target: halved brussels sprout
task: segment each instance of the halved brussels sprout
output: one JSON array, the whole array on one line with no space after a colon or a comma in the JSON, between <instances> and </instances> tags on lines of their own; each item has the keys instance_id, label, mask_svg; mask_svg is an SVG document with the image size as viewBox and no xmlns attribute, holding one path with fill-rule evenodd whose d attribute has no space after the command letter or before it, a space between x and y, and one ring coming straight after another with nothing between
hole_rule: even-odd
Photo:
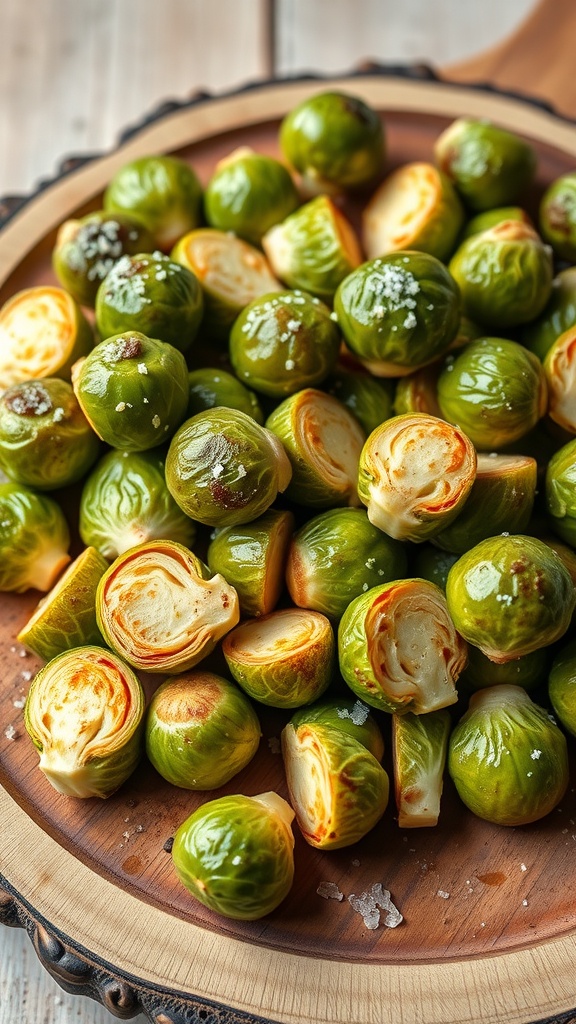
<instances>
[{"instance_id":1,"label":"halved brussels sprout","mask_svg":"<svg viewBox=\"0 0 576 1024\"><path fill-rule=\"evenodd\" d=\"M286 115L280 127L280 146L285 157L301 176L305 189L313 194L321 192L332 193L368 184L382 171L385 159L385 134L383 125L376 111L359 97L344 92L320 92L307 98Z\"/></svg>"},{"instance_id":2,"label":"halved brussels sprout","mask_svg":"<svg viewBox=\"0 0 576 1024\"><path fill-rule=\"evenodd\" d=\"M70 544L69 529L62 510L56 502L21 485L10 483L0 483L0 590L21 593L31 588L46 591L50 590L60 573L71 560L68 551Z\"/></svg>"},{"instance_id":3,"label":"halved brussels sprout","mask_svg":"<svg viewBox=\"0 0 576 1024\"><path fill-rule=\"evenodd\" d=\"M204 207L207 222L211 226L224 231L230 231L256 246L267 231L294 211L299 204L299 196L291 175L285 166L273 157L255 152L247 147L240 147L218 162L205 190Z\"/></svg>"},{"instance_id":4,"label":"halved brussels sprout","mask_svg":"<svg viewBox=\"0 0 576 1024\"><path fill-rule=\"evenodd\" d=\"M342 731L363 745L380 762L384 754L384 742L381 730L376 720L367 706L360 701L343 698L328 700L324 698L317 703L299 709L290 720L293 727L297 728L303 724L313 724L317 723L337 729Z\"/></svg>"},{"instance_id":5,"label":"halved brussels sprout","mask_svg":"<svg viewBox=\"0 0 576 1024\"><path fill-rule=\"evenodd\" d=\"M145 226L155 239L156 247L167 251L187 232L197 227L201 223L202 203L202 189L195 171L183 160L167 155L139 157L119 169L110 181L104 196L104 207L106 211L133 215Z\"/></svg>"},{"instance_id":6,"label":"halved brussels sprout","mask_svg":"<svg viewBox=\"0 0 576 1024\"><path fill-rule=\"evenodd\" d=\"M184 353L188 353L197 335L203 312L203 293L197 277L185 266L157 251L151 254L125 255L117 261L98 289L95 305L96 324L101 338L105 339L124 332L139 332L168 343Z\"/></svg>"},{"instance_id":7,"label":"halved brussels sprout","mask_svg":"<svg viewBox=\"0 0 576 1024\"><path fill-rule=\"evenodd\" d=\"M345 216L328 196L320 195L302 206L280 223L269 230L262 239L262 245L274 273L292 289L301 288L327 302L331 301L339 284L362 260L361 248L353 228Z\"/></svg>"},{"instance_id":8,"label":"halved brussels sprout","mask_svg":"<svg viewBox=\"0 0 576 1024\"><path fill-rule=\"evenodd\" d=\"M224 528L216 531L207 551L207 561L211 571L222 575L237 590L242 616L254 617L271 613L279 601L284 585L284 576L287 551L294 528L294 515L290 512L271 509L262 516L248 524Z\"/></svg>"},{"instance_id":9,"label":"halved brussels sprout","mask_svg":"<svg viewBox=\"0 0 576 1024\"><path fill-rule=\"evenodd\" d=\"M410 554L411 575L425 579L435 584L445 591L448 572L459 556L451 552L447 552L435 547L431 543L425 542L413 548Z\"/></svg>"},{"instance_id":10,"label":"halved brussels sprout","mask_svg":"<svg viewBox=\"0 0 576 1024\"><path fill-rule=\"evenodd\" d=\"M300 724L289 723L282 731L281 742L288 789L298 825L307 843L319 849L338 849L354 844L362 838L377 824L387 807L389 795L389 778L383 767L363 744L339 728L320 722L307 721Z\"/></svg>"},{"instance_id":11,"label":"halved brussels sprout","mask_svg":"<svg viewBox=\"0 0 576 1024\"><path fill-rule=\"evenodd\" d=\"M543 236L552 247L558 256L572 263L576 261L576 172L571 171L554 180L549 186L542 197L539 213L540 228Z\"/></svg>"},{"instance_id":12,"label":"halved brussels sprout","mask_svg":"<svg viewBox=\"0 0 576 1024\"><path fill-rule=\"evenodd\" d=\"M211 672L196 671L166 681L155 691L147 712L145 728L146 751L149 759L161 776L173 785L190 790L201 791L218 788L230 780L250 762L258 749L261 733L260 724L252 706L241 690L228 680Z\"/></svg>"},{"instance_id":13,"label":"halved brussels sprout","mask_svg":"<svg viewBox=\"0 0 576 1024\"><path fill-rule=\"evenodd\" d=\"M437 383L442 366L442 362L435 362L398 379L396 383L393 407L395 415L402 415L408 413L420 413L442 418L437 396Z\"/></svg>"},{"instance_id":14,"label":"halved brussels sprout","mask_svg":"<svg viewBox=\"0 0 576 1024\"><path fill-rule=\"evenodd\" d=\"M415 578L395 581L372 589L353 600L341 619L338 634L339 663L342 675L351 690L369 705L390 712L423 714L455 703L457 699L455 684L467 661L467 645L455 630L442 589L427 581Z\"/></svg>"},{"instance_id":15,"label":"halved brussels sprout","mask_svg":"<svg viewBox=\"0 0 576 1024\"><path fill-rule=\"evenodd\" d=\"M109 563L94 547L87 547L66 569L46 597L41 600L31 617L17 635L18 641L47 661L72 648L103 645L103 641L97 625L95 604L98 584Z\"/></svg>"},{"instance_id":16,"label":"halved brussels sprout","mask_svg":"<svg viewBox=\"0 0 576 1024\"><path fill-rule=\"evenodd\" d=\"M236 681L248 695L259 702L273 707L294 708L311 703L319 698L329 685L333 669L335 646L333 630L329 620L318 612L297 608L287 608L253 619L246 620L234 629L223 639L222 650L230 671Z\"/></svg>"},{"instance_id":17,"label":"halved brussels sprout","mask_svg":"<svg viewBox=\"0 0 576 1024\"><path fill-rule=\"evenodd\" d=\"M275 435L246 414L234 409L219 407L196 414L183 424L171 442L166 461L166 480L169 490L182 510L192 518L210 526L237 526L253 521L268 509L278 494L286 489L291 477L291 466L283 446Z\"/></svg>"},{"instance_id":18,"label":"halved brussels sprout","mask_svg":"<svg viewBox=\"0 0 576 1024\"><path fill-rule=\"evenodd\" d=\"M433 256L426 253L400 251L364 263L345 278L339 286L334 299L334 311L349 348L371 372L378 376L402 376L436 359L447 351L456 336L460 319L460 302L458 288L445 266Z\"/></svg>"},{"instance_id":19,"label":"halved brussels sprout","mask_svg":"<svg viewBox=\"0 0 576 1024\"><path fill-rule=\"evenodd\" d=\"M115 214L104 211L95 211L79 219L66 220L59 228L52 256L53 269L59 281L79 304L94 307L98 287L117 261L124 255L152 251L154 242L151 234L137 219L125 214Z\"/></svg>"},{"instance_id":20,"label":"halved brussels sprout","mask_svg":"<svg viewBox=\"0 0 576 1024\"><path fill-rule=\"evenodd\" d=\"M366 512L362 509L345 508L328 510L305 523L294 536L286 561L286 579L291 598L297 606L314 609L334 618L339 618L353 599L374 586L403 577L406 573L407 559L404 546L393 540L370 523Z\"/></svg>"},{"instance_id":21,"label":"halved brussels sprout","mask_svg":"<svg viewBox=\"0 0 576 1024\"><path fill-rule=\"evenodd\" d=\"M84 416L69 383L57 378L46 378L38 381L30 381L12 385L0 397L0 466L11 480L41 490L51 490L69 485L80 479L95 461L100 451L100 442Z\"/></svg>"},{"instance_id":22,"label":"halved brussels sprout","mask_svg":"<svg viewBox=\"0 0 576 1024\"><path fill-rule=\"evenodd\" d=\"M79 533L85 544L95 546L110 562L130 548L149 540L162 539L178 542L190 548L196 536L196 525L180 508L168 490L164 474L164 457L155 450L147 452L130 452L113 450L104 455L86 479L81 495L79 510Z\"/></svg>"},{"instance_id":23,"label":"halved brussels sprout","mask_svg":"<svg viewBox=\"0 0 576 1024\"><path fill-rule=\"evenodd\" d=\"M517 342L501 338L485 337L472 342L453 356L449 356L438 379L437 396L442 415L449 421L458 424L479 450L492 451L513 443L529 432L546 412L548 392L544 371L538 358Z\"/></svg>"},{"instance_id":24,"label":"halved brussels sprout","mask_svg":"<svg viewBox=\"0 0 576 1024\"><path fill-rule=\"evenodd\" d=\"M377 378L365 372L356 372L337 369L324 383L324 388L349 409L360 423L367 436L377 426L392 415L393 382L382 378Z\"/></svg>"},{"instance_id":25,"label":"halved brussels sprout","mask_svg":"<svg viewBox=\"0 0 576 1024\"><path fill-rule=\"evenodd\" d=\"M554 530L560 537L574 548L576 548L576 438L559 449L551 458L547 468L545 482L546 505L550 518L550 523Z\"/></svg>"},{"instance_id":26,"label":"halved brussels sprout","mask_svg":"<svg viewBox=\"0 0 576 1024\"><path fill-rule=\"evenodd\" d=\"M576 736L576 641L573 640L559 651L554 658L548 679L548 695L554 711L563 726L571 735Z\"/></svg>"},{"instance_id":27,"label":"halved brussels sprout","mask_svg":"<svg viewBox=\"0 0 576 1024\"><path fill-rule=\"evenodd\" d=\"M526 211L522 208L518 206L505 206L486 210L477 214L469 220L465 226L460 238L460 242L466 239L491 228L506 220L514 220L519 221L531 227L534 227L532 220Z\"/></svg>"},{"instance_id":28,"label":"halved brussels sprout","mask_svg":"<svg viewBox=\"0 0 576 1024\"><path fill-rule=\"evenodd\" d=\"M551 297L540 316L521 330L521 342L543 361L548 351L556 339L567 330L576 325L576 267L568 267L557 274L552 283Z\"/></svg>"},{"instance_id":29,"label":"halved brussels sprout","mask_svg":"<svg viewBox=\"0 0 576 1024\"><path fill-rule=\"evenodd\" d=\"M375 429L367 440L360 456L358 483L358 495L367 508L369 521L394 539L420 542L428 539L452 521L464 505L475 479L477 459L473 444L460 429L432 416L414 413L393 417Z\"/></svg>"},{"instance_id":30,"label":"halved brussels sprout","mask_svg":"<svg viewBox=\"0 0 576 1024\"><path fill-rule=\"evenodd\" d=\"M534 177L536 168L536 156L532 147L518 136L484 119L460 118L452 123L436 140L434 151L437 164L451 179L468 206L474 210L481 211L516 203Z\"/></svg>"},{"instance_id":31,"label":"halved brussels sprout","mask_svg":"<svg viewBox=\"0 0 576 1024\"><path fill-rule=\"evenodd\" d=\"M334 369L339 353L341 338L328 307L318 299L302 291L288 291L262 296L248 305L235 321L230 334L230 359L236 375L246 384L260 393L276 397L293 394L303 388L320 383Z\"/></svg>"},{"instance_id":32,"label":"halved brussels sprout","mask_svg":"<svg viewBox=\"0 0 576 1024\"><path fill-rule=\"evenodd\" d=\"M206 367L189 372L189 390L188 417L193 416L197 413L220 406L236 409L249 415L262 426L264 422L264 416L256 394L239 381L233 374L217 368Z\"/></svg>"},{"instance_id":33,"label":"halved brussels sprout","mask_svg":"<svg viewBox=\"0 0 576 1024\"><path fill-rule=\"evenodd\" d=\"M314 388L306 388L284 400L267 419L266 425L283 443L292 467L292 477L286 491L288 497L305 506L323 508L336 505L359 505L356 487L359 458L365 436L358 421L340 401Z\"/></svg>"},{"instance_id":34,"label":"halved brussels sprout","mask_svg":"<svg viewBox=\"0 0 576 1024\"><path fill-rule=\"evenodd\" d=\"M576 602L576 594L571 577L560 558L547 544L531 536L502 534L484 540L462 555L449 572L446 591L449 610L455 625L461 635L495 662L506 662L553 643L567 631Z\"/></svg>"},{"instance_id":35,"label":"halved brussels sprout","mask_svg":"<svg viewBox=\"0 0 576 1024\"><path fill-rule=\"evenodd\" d=\"M294 875L294 838L291 828L294 812L287 802L273 791L255 796L229 795L204 803L177 829L172 850L173 863L180 881L201 903L217 913L229 918L241 920L255 920L273 911L290 892Z\"/></svg>"},{"instance_id":36,"label":"halved brussels sprout","mask_svg":"<svg viewBox=\"0 0 576 1024\"><path fill-rule=\"evenodd\" d=\"M112 795L133 772L140 758L145 698L141 683L129 667L113 653L100 647L87 646L68 650L52 660L38 672L31 686L25 706L25 726L40 755L39 768L57 791L65 795L81 798L99 797L104 799Z\"/></svg>"},{"instance_id":37,"label":"halved brussels sprout","mask_svg":"<svg viewBox=\"0 0 576 1024\"><path fill-rule=\"evenodd\" d=\"M398 812L398 824L400 828L433 827L438 823L443 785L443 777L451 725L450 712L442 709L425 715L406 714L392 716L393 761L396 805Z\"/></svg>"},{"instance_id":38,"label":"halved brussels sprout","mask_svg":"<svg viewBox=\"0 0 576 1024\"><path fill-rule=\"evenodd\" d=\"M149 338L138 332L127 332L100 342L87 357L75 364L73 378L74 391L84 414L99 437L114 448L126 451L144 451L164 443L170 438L185 416L188 400L188 371L183 354L168 343Z\"/></svg>"},{"instance_id":39,"label":"halved brussels sprout","mask_svg":"<svg viewBox=\"0 0 576 1024\"><path fill-rule=\"evenodd\" d=\"M569 779L566 739L545 710L534 703L522 688L514 685L503 685L480 690L471 697L468 710L452 732L449 743L448 768L462 802L476 815L495 824L513 826L524 825L542 818L556 806L566 791Z\"/></svg>"},{"instance_id":40,"label":"halved brussels sprout","mask_svg":"<svg viewBox=\"0 0 576 1024\"><path fill-rule=\"evenodd\" d=\"M116 559L101 579L98 589L96 604L98 626L106 642L133 667L153 672L172 674L187 671L212 652L223 635L239 622L238 598L235 591L219 574L210 579L209 571L198 558L181 544L164 540L155 540L136 546Z\"/></svg>"},{"instance_id":41,"label":"halved brussels sprout","mask_svg":"<svg viewBox=\"0 0 576 1024\"><path fill-rule=\"evenodd\" d=\"M43 285L39 285L20 291L9 299L0 309L0 391L14 384L29 380L55 376L70 380L72 365L90 351L94 343L92 330L80 308L71 296L61 288Z\"/></svg>"},{"instance_id":42,"label":"halved brussels sprout","mask_svg":"<svg viewBox=\"0 0 576 1024\"><path fill-rule=\"evenodd\" d=\"M478 648L470 644L468 663L459 680L459 692L470 693L491 686L505 684L517 685L528 691L534 690L545 681L549 655L548 648L540 648L515 659L501 663L493 662Z\"/></svg>"},{"instance_id":43,"label":"halved brussels sprout","mask_svg":"<svg viewBox=\"0 0 576 1024\"><path fill-rule=\"evenodd\" d=\"M372 197L363 213L362 238L367 257L371 259L400 250L416 250L426 252L445 262L453 252L464 221L464 212L460 199L448 177L429 163L416 162L399 167L388 176Z\"/></svg>"},{"instance_id":44,"label":"halved brussels sprout","mask_svg":"<svg viewBox=\"0 0 576 1024\"><path fill-rule=\"evenodd\" d=\"M576 325L560 335L548 351L544 360L544 370L548 386L548 415L556 423L571 434L576 434Z\"/></svg>"}]
</instances>

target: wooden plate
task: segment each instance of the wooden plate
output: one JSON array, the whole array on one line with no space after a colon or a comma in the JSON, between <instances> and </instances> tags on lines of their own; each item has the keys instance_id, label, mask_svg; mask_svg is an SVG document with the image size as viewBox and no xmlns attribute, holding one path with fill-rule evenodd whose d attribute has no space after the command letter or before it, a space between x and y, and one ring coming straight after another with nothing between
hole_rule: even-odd
<instances>
[{"instance_id":1,"label":"wooden plate","mask_svg":"<svg viewBox=\"0 0 576 1024\"><path fill-rule=\"evenodd\" d=\"M109 801L74 801L56 795L37 769L37 757L24 731L20 706L38 662L13 639L40 596L32 591L22 596L0 595L0 635L3 643L0 688L0 807L0 865L4 880L4 917L28 921L43 959L66 987L79 986L125 1017L143 1007L156 1022L249 1019L365 1024L532 1021L575 1007L576 800L573 785L559 809L540 822L524 828L494 828L466 813L447 781L441 823L436 829L399 830L391 806L379 826L358 846L329 854L314 851L296 836L296 882L292 894L275 913L256 923L224 921L194 902L177 882L165 844L198 802L198 797L165 784L147 764ZM131 158L154 152L174 152L190 160L205 181L215 161L241 143L275 153L279 118L299 101L318 88L343 88L362 96L386 116L391 165L431 157L433 140L450 120L462 114L487 117L530 138L539 153L539 173L533 205L547 182L576 165L576 128L543 108L500 93L443 84L421 74L373 71L349 79L279 82L174 108L127 138L116 152L74 169L39 193L9 219L0 235L0 302L21 287L53 279L49 261L56 228L63 219L99 205L101 192L116 169ZM272 788L287 795L280 756L274 752L284 717L274 712L262 714L263 740L255 762L220 791L254 794ZM398 928L369 931L348 903L320 898L316 889L324 881L334 881L345 895L361 893L377 881L389 889L405 920Z\"/></svg>"}]
</instances>

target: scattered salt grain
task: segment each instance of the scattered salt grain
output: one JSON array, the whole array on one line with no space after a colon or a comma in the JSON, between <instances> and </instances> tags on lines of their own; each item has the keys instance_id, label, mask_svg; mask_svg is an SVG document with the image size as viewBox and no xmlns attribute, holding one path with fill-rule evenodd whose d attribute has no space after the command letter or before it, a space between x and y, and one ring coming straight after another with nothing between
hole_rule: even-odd
<instances>
[{"instance_id":1,"label":"scattered salt grain","mask_svg":"<svg viewBox=\"0 0 576 1024\"><path fill-rule=\"evenodd\" d=\"M23 698L18 698L13 701L13 705L16 709L20 709L24 708L25 704L25 699Z\"/></svg>"},{"instance_id":2,"label":"scattered salt grain","mask_svg":"<svg viewBox=\"0 0 576 1024\"><path fill-rule=\"evenodd\" d=\"M524 899L522 902L522 905L526 907L528 906L528 900Z\"/></svg>"},{"instance_id":3,"label":"scattered salt grain","mask_svg":"<svg viewBox=\"0 0 576 1024\"><path fill-rule=\"evenodd\" d=\"M161 421L159 415L155 414L152 420L152 424L156 430L161 424Z\"/></svg>"},{"instance_id":4,"label":"scattered salt grain","mask_svg":"<svg viewBox=\"0 0 576 1024\"><path fill-rule=\"evenodd\" d=\"M338 708L337 712L338 718L348 718L356 725L363 725L370 713L365 704L360 700L355 701L351 711L346 708Z\"/></svg>"},{"instance_id":5,"label":"scattered salt grain","mask_svg":"<svg viewBox=\"0 0 576 1024\"><path fill-rule=\"evenodd\" d=\"M538 749L534 749L531 753L530 755L531 759L536 760L540 758L542 753L542 751Z\"/></svg>"},{"instance_id":6,"label":"scattered salt grain","mask_svg":"<svg viewBox=\"0 0 576 1024\"><path fill-rule=\"evenodd\" d=\"M521 863L520 868L522 872L525 872L527 869L527 865L526 867L525 863Z\"/></svg>"},{"instance_id":7,"label":"scattered salt grain","mask_svg":"<svg viewBox=\"0 0 576 1024\"><path fill-rule=\"evenodd\" d=\"M361 915L367 930L375 930L380 923L381 910L385 912L384 925L389 928L395 928L403 921L403 917L391 900L389 891L382 888L381 883L374 883L368 892L364 892L359 896L352 894L348 897L348 901L353 909Z\"/></svg>"},{"instance_id":8,"label":"scattered salt grain","mask_svg":"<svg viewBox=\"0 0 576 1024\"><path fill-rule=\"evenodd\" d=\"M148 371L147 367L145 363L141 362L137 366L138 371L140 374L147 375Z\"/></svg>"},{"instance_id":9,"label":"scattered salt grain","mask_svg":"<svg viewBox=\"0 0 576 1024\"><path fill-rule=\"evenodd\" d=\"M24 681L29 682L32 678L33 673L29 670L24 670L21 672L21 676Z\"/></svg>"},{"instance_id":10,"label":"scattered salt grain","mask_svg":"<svg viewBox=\"0 0 576 1024\"><path fill-rule=\"evenodd\" d=\"M9 725L4 732L6 739L11 740L15 740L18 735L17 731L13 725Z\"/></svg>"},{"instance_id":11,"label":"scattered salt grain","mask_svg":"<svg viewBox=\"0 0 576 1024\"><path fill-rule=\"evenodd\" d=\"M59 406L54 410L53 417L53 421L57 423L62 421L65 416L65 412L63 408Z\"/></svg>"},{"instance_id":12,"label":"scattered salt grain","mask_svg":"<svg viewBox=\"0 0 576 1024\"><path fill-rule=\"evenodd\" d=\"M340 890L336 883L330 882L321 882L316 891L318 895L326 899L331 899L339 901L343 901L344 895Z\"/></svg>"},{"instance_id":13,"label":"scattered salt grain","mask_svg":"<svg viewBox=\"0 0 576 1024\"><path fill-rule=\"evenodd\" d=\"M268 739L268 746L272 754L279 754L281 749L280 742L277 736L273 736Z\"/></svg>"},{"instance_id":14,"label":"scattered salt grain","mask_svg":"<svg viewBox=\"0 0 576 1024\"><path fill-rule=\"evenodd\" d=\"M351 862L352 866L357 867L361 866L360 865L360 860L358 859L353 859Z\"/></svg>"},{"instance_id":15,"label":"scattered salt grain","mask_svg":"<svg viewBox=\"0 0 576 1024\"><path fill-rule=\"evenodd\" d=\"M437 896L444 899L448 899L450 897L450 893L447 892L443 890L439 889L437 892Z\"/></svg>"},{"instance_id":16,"label":"scattered salt grain","mask_svg":"<svg viewBox=\"0 0 576 1024\"><path fill-rule=\"evenodd\" d=\"M124 402L119 402L115 408L116 413L117 412L121 412L125 411L126 407L126 403Z\"/></svg>"}]
</instances>

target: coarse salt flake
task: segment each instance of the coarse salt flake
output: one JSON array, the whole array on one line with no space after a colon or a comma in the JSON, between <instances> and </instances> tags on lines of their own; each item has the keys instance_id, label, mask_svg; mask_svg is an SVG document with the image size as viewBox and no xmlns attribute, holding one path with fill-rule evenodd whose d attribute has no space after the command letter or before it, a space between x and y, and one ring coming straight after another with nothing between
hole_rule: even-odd
<instances>
[{"instance_id":1,"label":"coarse salt flake","mask_svg":"<svg viewBox=\"0 0 576 1024\"><path fill-rule=\"evenodd\" d=\"M326 899L333 899L339 901L343 901L344 895L339 888L336 883L330 882L329 881L320 883L316 890L317 894Z\"/></svg>"},{"instance_id":2,"label":"coarse salt flake","mask_svg":"<svg viewBox=\"0 0 576 1024\"><path fill-rule=\"evenodd\" d=\"M126 407L126 403L124 402L120 402L116 405L115 410L117 412L121 412L125 411Z\"/></svg>"},{"instance_id":3,"label":"coarse salt flake","mask_svg":"<svg viewBox=\"0 0 576 1024\"><path fill-rule=\"evenodd\" d=\"M141 374L146 375L148 374L148 370L146 364L142 362L139 362L137 366L138 372Z\"/></svg>"},{"instance_id":4,"label":"coarse salt flake","mask_svg":"<svg viewBox=\"0 0 576 1024\"><path fill-rule=\"evenodd\" d=\"M159 428L161 424L160 416L156 413L152 419L152 424L156 430Z\"/></svg>"}]
</instances>

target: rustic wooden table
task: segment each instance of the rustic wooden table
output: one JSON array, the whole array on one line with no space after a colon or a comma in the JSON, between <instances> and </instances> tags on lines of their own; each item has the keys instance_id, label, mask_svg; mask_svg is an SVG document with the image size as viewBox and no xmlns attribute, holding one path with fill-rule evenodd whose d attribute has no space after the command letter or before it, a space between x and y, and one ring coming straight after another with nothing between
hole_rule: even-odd
<instances>
[{"instance_id":1,"label":"rustic wooden table","mask_svg":"<svg viewBox=\"0 0 576 1024\"><path fill-rule=\"evenodd\" d=\"M2 31L0 35L0 195L28 193L42 179L56 175L61 158L73 154L100 153L112 147L121 129L138 122L167 99L183 99L200 89L216 93L253 80L307 72L347 71L366 59L392 63L416 61L449 68L461 80L488 79L512 88L520 81L534 81L534 92L555 99L564 112L576 115L575 85L558 91L558 68L546 46L530 47L536 37L543 44L539 23L529 22L523 35L524 45L512 58L508 51L495 50L478 62L469 59L512 33L534 6L534 0L434 0L403 0L401 5L388 0L212 0L49 0L29 6L17 0L0 0ZM72 1024L105 1024L114 1020L107 1010L82 997L72 997L61 991L40 965L24 932L0 927L0 1024ZM574 0L553 0L556 17Z\"/></svg>"}]
</instances>

